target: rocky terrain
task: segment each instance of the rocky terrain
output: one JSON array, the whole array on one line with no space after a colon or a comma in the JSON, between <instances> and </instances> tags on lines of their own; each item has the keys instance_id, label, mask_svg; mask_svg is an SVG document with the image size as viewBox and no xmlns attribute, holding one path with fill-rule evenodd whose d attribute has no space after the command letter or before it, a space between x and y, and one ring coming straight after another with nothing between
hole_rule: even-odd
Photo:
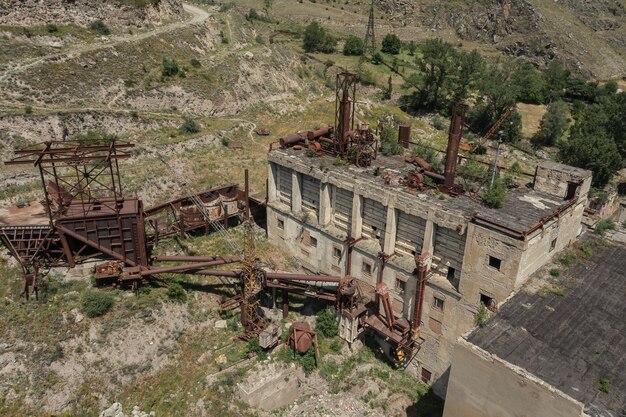
<instances>
[{"instance_id":1,"label":"rocky terrain","mask_svg":"<svg viewBox=\"0 0 626 417\"><path fill-rule=\"evenodd\" d=\"M50 24L74 24L80 26L86 26L96 20L101 20L113 26L132 27L139 27L152 23L160 23L173 19L178 19L182 17L182 4L180 0L101 0L97 1L85 0L3 0L0 4L0 25L8 25L29 26Z\"/></svg>"},{"instance_id":2,"label":"rocky terrain","mask_svg":"<svg viewBox=\"0 0 626 417\"><path fill-rule=\"evenodd\" d=\"M411 7L411 3L404 0L380 1L381 8L392 13L404 12L402 19L411 19L411 14L405 14L411 9L415 10L415 19L422 25L436 32L452 29L460 39L489 45L508 55L528 57L537 64L543 65L553 59L561 60L574 71L586 76L600 79L619 78L626 76L626 8L623 2L618 0L596 0L588 1L566 0L491 0L487 1L459 0L443 2L433 1L418 1L419 7Z\"/></svg>"}]
</instances>

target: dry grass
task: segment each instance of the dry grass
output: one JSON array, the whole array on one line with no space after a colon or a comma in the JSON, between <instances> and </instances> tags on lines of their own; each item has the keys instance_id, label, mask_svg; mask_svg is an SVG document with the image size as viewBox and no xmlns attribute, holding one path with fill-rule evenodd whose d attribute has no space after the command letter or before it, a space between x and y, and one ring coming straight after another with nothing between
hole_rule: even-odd
<instances>
[{"instance_id":1,"label":"dry grass","mask_svg":"<svg viewBox=\"0 0 626 417\"><path fill-rule=\"evenodd\" d=\"M526 138L531 138L539 129L540 122L542 118L546 111L547 106L543 105L536 105L520 103L517 106L517 112L521 115L522 119L522 135Z\"/></svg>"}]
</instances>

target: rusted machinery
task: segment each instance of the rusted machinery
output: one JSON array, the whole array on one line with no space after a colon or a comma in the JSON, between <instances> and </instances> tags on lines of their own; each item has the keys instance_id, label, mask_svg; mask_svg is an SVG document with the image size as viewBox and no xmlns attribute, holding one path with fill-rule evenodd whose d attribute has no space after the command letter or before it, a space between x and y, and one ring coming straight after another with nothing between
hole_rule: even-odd
<instances>
[{"instance_id":1,"label":"rusted machinery","mask_svg":"<svg viewBox=\"0 0 626 417\"><path fill-rule=\"evenodd\" d=\"M372 130L368 124L360 124L355 128L355 112L357 75L349 72L340 72L336 77L335 118L335 125L304 132L300 132L281 138L279 142L281 147L304 146L316 153L323 153L336 156L350 161L360 167L370 166L372 162L376 158L378 150L378 142Z\"/></svg>"},{"instance_id":2,"label":"rusted machinery","mask_svg":"<svg viewBox=\"0 0 626 417\"><path fill-rule=\"evenodd\" d=\"M317 333L311 329L308 323L304 322L296 322L291 325L289 329L289 335L286 343L293 349L293 351L301 354L305 353L314 346L315 358L317 362L319 359L319 349Z\"/></svg>"},{"instance_id":3,"label":"rusted machinery","mask_svg":"<svg viewBox=\"0 0 626 417\"><path fill-rule=\"evenodd\" d=\"M371 301L362 298L356 280L351 277L280 273L265 270L255 254L254 240L251 230L252 213L246 172L245 190L241 191L233 184L186 196L145 211L141 200L124 196L117 160L129 158L132 144L107 140L89 144L74 142L49 142L16 152L16 156L9 164L32 164L39 169L44 195L43 203L48 219L45 225L0 226L0 240L21 265L24 277L24 295L37 294L37 279L44 270L56 266L72 267L86 259L95 258L104 261L95 267L95 277L99 282L137 289L145 279L161 277L169 273L193 274L217 277L223 285L236 290L229 302L241 308L241 319L245 332L241 337L245 339L258 336L269 347L276 338L276 331L263 316L260 306L260 293L281 291L283 304L283 315L288 313L289 293L295 293L332 303L341 318L342 327L341 336L350 343L366 330L372 331L383 344L390 346L390 357L399 364L405 363L419 348L419 324L421 319L421 301L414 304L420 309L411 323L394 317L390 305L384 304L384 316ZM177 234L183 236L196 230L219 230L221 234L231 222L244 222L246 230L242 249L233 245L233 256L150 256L151 249L162 237ZM297 346L299 338L313 335L305 329L293 328ZM219 270L216 266L237 264L238 268ZM416 300L423 298L423 284L416 295ZM353 145L354 136L350 133L345 135ZM345 114L351 106L344 105ZM425 276L426 269L419 269Z\"/></svg>"},{"instance_id":4,"label":"rusted machinery","mask_svg":"<svg viewBox=\"0 0 626 417\"><path fill-rule=\"evenodd\" d=\"M118 161L130 157L129 151L134 145L114 140L103 140L89 143L52 141L15 151L15 157L5 164L12 165L33 165L38 168L44 195L43 204L48 220L46 225L13 225L0 227L0 240L21 265L24 277L24 294L27 298L33 291L37 296L37 277L47 268L63 265L73 267L79 262L94 257L115 260L125 267L145 272L149 264L148 248L162 237L177 233L182 235L207 226L196 217L187 198L178 199L144 212L142 200L125 196L123 192ZM243 211L247 204L244 193L240 192L235 184L206 191L198 196L218 220L225 222L243 219ZM141 280L141 274L125 272L117 283L137 288ZM98 275L113 280L105 267ZM150 229L146 230L146 220Z\"/></svg>"}]
</instances>

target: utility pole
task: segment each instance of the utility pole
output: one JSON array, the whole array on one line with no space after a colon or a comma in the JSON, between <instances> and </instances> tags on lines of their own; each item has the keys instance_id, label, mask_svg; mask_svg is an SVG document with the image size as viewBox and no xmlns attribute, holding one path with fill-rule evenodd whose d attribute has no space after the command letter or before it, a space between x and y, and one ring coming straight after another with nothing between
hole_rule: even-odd
<instances>
[{"instance_id":1,"label":"utility pole","mask_svg":"<svg viewBox=\"0 0 626 417\"><path fill-rule=\"evenodd\" d=\"M504 133L501 129L498 133L498 144L496 149L496 153L493 167L491 181L490 186L490 190L493 186L495 181L496 173L498 165L498 161L500 145L503 143L503 139Z\"/></svg>"},{"instance_id":2,"label":"utility pole","mask_svg":"<svg viewBox=\"0 0 626 417\"><path fill-rule=\"evenodd\" d=\"M373 54L375 53L376 49L375 35L374 28L374 0L372 1L369 13L368 23L364 40L364 47L363 51L364 55L368 53Z\"/></svg>"}]
</instances>

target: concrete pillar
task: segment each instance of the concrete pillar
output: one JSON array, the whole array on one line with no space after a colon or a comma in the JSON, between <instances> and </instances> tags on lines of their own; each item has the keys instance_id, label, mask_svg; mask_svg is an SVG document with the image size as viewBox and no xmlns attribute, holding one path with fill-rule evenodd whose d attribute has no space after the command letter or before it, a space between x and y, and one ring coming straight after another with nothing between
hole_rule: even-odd
<instances>
[{"instance_id":1,"label":"concrete pillar","mask_svg":"<svg viewBox=\"0 0 626 417\"><path fill-rule=\"evenodd\" d=\"M276 201L278 197L277 188L277 175L276 171L277 169L275 164L270 162L268 165L268 202L272 202Z\"/></svg>"},{"instance_id":2,"label":"concrete pillar","mask_svg":"<svg viewBox=\"0 0 626 417\"><path fill-rule=\"evenodd\" d=\"M360 238L362 234L362 225L363 221L362 216L362 212L363 198L355 189L354 193L352 209L352 215L351 236L356 239Z\"/></svg>"},{"instance_id":3,"label":"concrete pillar","mask_svg":"<svg viewBox=\"0 0 626 417\"><path fill-rule=\"evenodd\" d=\"M434 254L435 233L436 229L436 225L433 219L435 213L429 212L425 227L425 232L423 245L422 252L426 252L432 255Z\"/></svg>"},{"instance_id":4,"label":"concrete pillar","mask_svg":"<svg viewBox=\"0 0 626 417\"><path fill-rule=\"evenodd\" d=\"M302 210L302 190L301 175L295 169L292 173L292 213L300 213Z\"/></svg>"},{"instance_id":5,"label":"concrete pillar","mask_svg":"<svg viewBox=\"0 0 626 417\"><path fill-rule=\"evenodd\" d=\"M326 225L330 223L332 214L331 195L331 189L332 185L328 183L321 183L320 192L320 206L319 221L320 225Z\"/></svg>"},{"instance_id":6,"label":"concrete pillar","mask_svg":"<svg viewBox=\"0 0 626 417\"><path fill-rule=\"evenodd\" d=\"M397 213L394 206L390 204L387 208L387 212L386 221L384 243L383 252L388 255L394 254L395 250L396 239L397 225Z\"/></svg>"}]
</instances>

